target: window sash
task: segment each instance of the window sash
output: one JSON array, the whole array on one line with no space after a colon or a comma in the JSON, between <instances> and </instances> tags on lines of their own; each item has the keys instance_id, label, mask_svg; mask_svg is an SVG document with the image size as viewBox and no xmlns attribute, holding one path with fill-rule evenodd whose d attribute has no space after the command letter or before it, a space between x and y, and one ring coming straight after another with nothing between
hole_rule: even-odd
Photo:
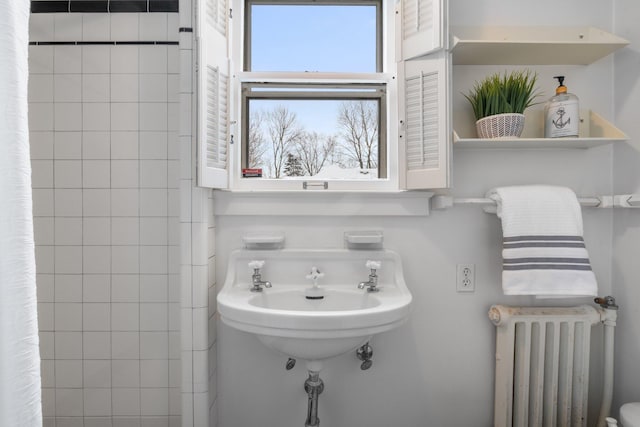
<instances>
[{"instance_id":1,"label":"window sash","mask_svg":"<svg viewBox=\"0 0 640 427\"><path fill-rule=\"evenodd\" d=\"M374 84L370 83L335 83L329 84L309 83L261 83L243 83L242 88L241 113L242 145L241 168L248 168L249 144L248 138L250 115L249 104L252 99L275 100L378 100L378 177L370 182L375 182L387 179L389 175L387 130L387 84L378 82ZM268 180L268 178L245 178L239 177L240 180ZM310 180L314 178L308 177L300 177L301 180ZM339 180L336 178L329 181Z\"/></svg>"},{"instance_id":2,"label":"window sash","mask_svg":"<svg viewBox=\"0 0 640 427\"><path fill-rule=\"evenodd\" d=\"M242 88L243 94L243 98L248 98L255 99L259 98L274 99L378 99L385 96L386 88L385 84L353 83L334 84L314 83L309 83L245 83Z\"/></svg>"}]
</instances>

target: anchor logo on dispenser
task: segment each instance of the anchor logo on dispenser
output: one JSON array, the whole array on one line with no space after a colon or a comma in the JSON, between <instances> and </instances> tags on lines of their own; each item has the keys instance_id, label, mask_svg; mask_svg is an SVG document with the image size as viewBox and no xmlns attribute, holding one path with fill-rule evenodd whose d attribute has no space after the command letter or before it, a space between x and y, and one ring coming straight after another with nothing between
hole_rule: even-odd
<instances>
[{"instance_id":1,"label":"anchor logo on dispenser","mask_svg":"<svg viewBox=\"0 0 640 427\"><path fill-rule=\"evenodd\" d=\"M556 110L555 114L559 116L556 120L552 120L553 125L558 129L561 129L570 124L571 120L570 116L565 122L563 119L566 113L564 107L560 107Z\"/></svg>"}]
</instances>

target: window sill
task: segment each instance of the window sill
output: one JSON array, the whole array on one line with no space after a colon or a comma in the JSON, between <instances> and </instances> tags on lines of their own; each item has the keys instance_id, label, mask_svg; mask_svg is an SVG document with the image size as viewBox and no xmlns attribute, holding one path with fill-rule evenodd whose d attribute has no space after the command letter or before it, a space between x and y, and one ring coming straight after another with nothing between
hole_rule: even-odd
<instances>
[{"instance_id":1,"label":"window sill","mask_svg":"<svg viewBox=\"0 0 640 427\"><path fill-rule=\"evenodd\" d=\"M238 215L273 216L429 216L429 200L434 194L430 192L414 191L363 192L359 191L337 191L325 190L296 191L213 191L215 216Z\"/></svg>"}]
</instances>

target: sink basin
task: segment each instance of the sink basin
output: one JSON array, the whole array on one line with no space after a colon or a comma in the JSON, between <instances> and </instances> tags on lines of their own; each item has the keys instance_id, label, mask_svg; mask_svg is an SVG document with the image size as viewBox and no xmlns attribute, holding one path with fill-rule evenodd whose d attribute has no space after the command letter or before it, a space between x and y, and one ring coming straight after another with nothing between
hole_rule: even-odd
<instances>
[{"instance_id":1,"label":"sink basin","mask_svg":"<svg viewBox=\"0 0 640 427\"><path fill-rule=\"evenodd\" d=\"M231 254L224 286L218 295L218 310L224 323L239 330L255 334L264 344L290 357L319 362L325 359L356 349L368 341L373 335L390 330L402 324L407 318L412 297L404 281L400 258L396 253L388 250L360 251L337 249L316 250L300 249L285 249L281 250L237 250ZM382 266L377 271L379 292L371 292L357 287L360 282L368 280L369 270L365 265L367 260L380 260ZM264 260L261 270L262 279L271 282L272 288L265 288L260 292L251 292L253 270L247 265L254 260ZM305 278L313 266L323 273L317 280L318 289L313 294L313 299L308 298L312 281Z\"/></svg>"},{"instance_id":2,"label":"sink basin","mask_svg":"<svg viewBox=\"0 0 640 427\"><path fill-rule=\"evenodd\" d=\"M273 310L290 310L295 311L308 312L361 310L378 306L382 302L372 294L360 291L335 289L327 289L323 292L322 299L306 299L306 293L300 289L283 289L259 293L250 298L248 302L252 306Z\"/></svg>"}]
</instances>

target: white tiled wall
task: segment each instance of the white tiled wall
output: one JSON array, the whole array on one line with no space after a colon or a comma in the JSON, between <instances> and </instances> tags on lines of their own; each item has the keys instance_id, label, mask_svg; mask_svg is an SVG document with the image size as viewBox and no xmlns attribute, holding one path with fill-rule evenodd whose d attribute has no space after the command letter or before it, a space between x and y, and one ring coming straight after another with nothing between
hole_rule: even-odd
<instances>
[{"instance_id":1,"label":"white tiled wall","mask_svg":"<svg viewBox=\"0 0 640 427\"><path fill-rule=\"evenodd\" d=\"M39 45L30 47L30 80L29 95L34 214L45 426L72 427L165 427L181 425L180 408L181 365L180 360L179 200L178 99L179 66L177 45ZM98 41L113 40L178 41L178 14L148 14L32 14L31 41Z\"/></svg>"},{"instance_id":2,"label":"white tiled wall","mask_svg":"<svg viewBox=\"0 0 640 427\"><path fill-rule=\"evenodd\" d=\"M196 187L196 177L195 110L195 83L193 69L194 48L192 31L180 32L179 54L181 67L179 87L180 108L179 147L181 163L180 174L181 280L181 306L182 392L182 427L217 427L216 355L215 316L215 257L213 203L211 190ZM194 27L192 0L180 0L180 28L190 29Z\"/></svg>"}]
</instances>

